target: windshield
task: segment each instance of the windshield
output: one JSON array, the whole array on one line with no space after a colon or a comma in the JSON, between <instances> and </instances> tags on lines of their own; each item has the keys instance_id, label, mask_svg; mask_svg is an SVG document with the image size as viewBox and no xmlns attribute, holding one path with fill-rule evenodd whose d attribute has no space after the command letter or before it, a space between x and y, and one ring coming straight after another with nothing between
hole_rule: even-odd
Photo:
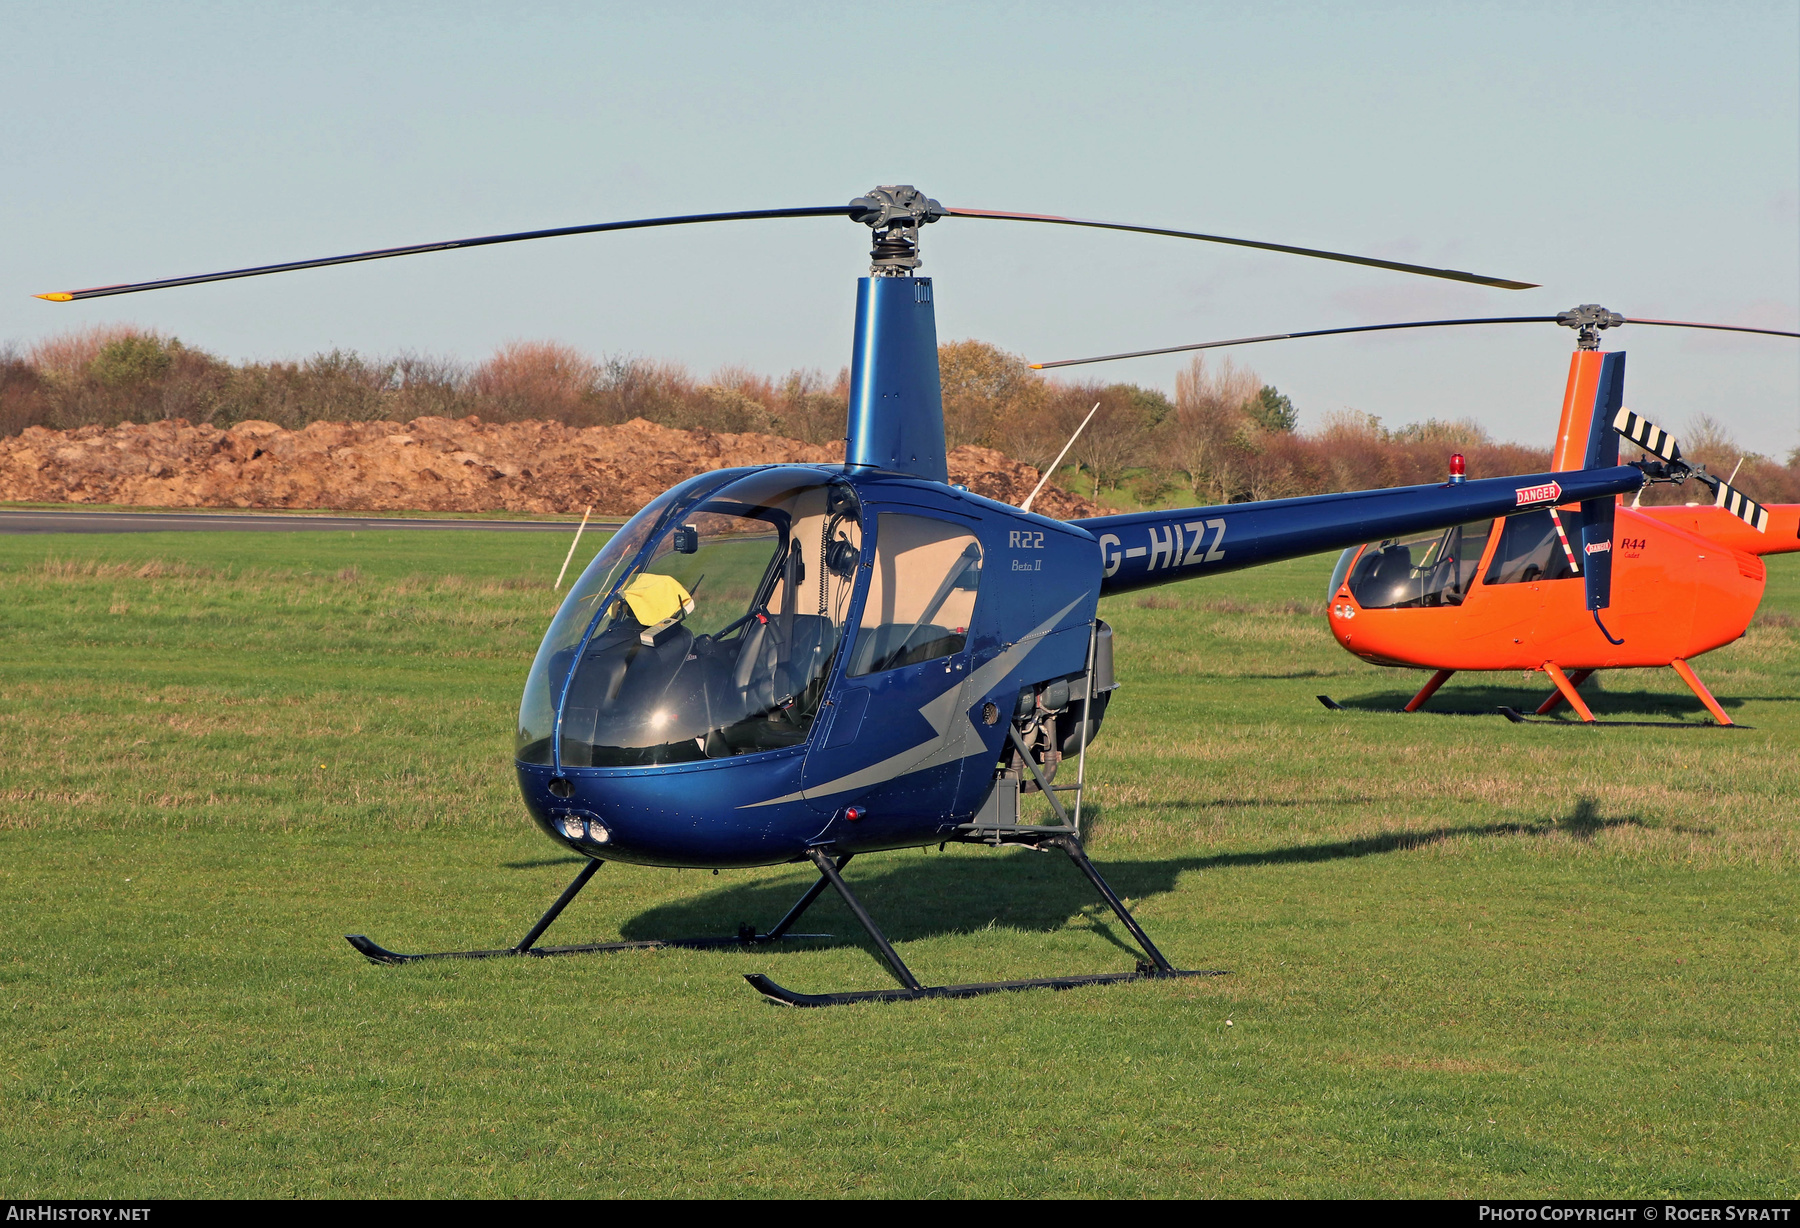
<instances>
[{"instance_id":1,"label":"windshield","mask_svg":"<svg viewBox=\"0 0 1800 1228\"><path fill-rule=\"evenodd\" d=\"M1340 555L1329 581L1326 597L1328 603L1336 598L1340 589L1344 584L1352 564L1362 550L1363 546L1353 546L1344 550Z\"/></svg>"},{"instance_id":2,"label":"windshield","mask_svg":"<svg viewBox=\"0 0 1800 1228\"><path fill-rule=\"evenodd\" d=\"M1414 537L1395 539L1368 545L1349 572L1349 586L1354 599L1363 609L1381 609L1462 605L1471 587L1493 522L1484 520Z\"/></svg>"},{"instance_id":3,"label":"windshield","mask_svg":"<svg viewBox=\"0 0 1800 1228\"><path fill-rule=\"evenodd\" d=\"M729 476L712 472L690 479L656 497L607 540L574 584L560 606L542 642L529 675L521 705L515 752L517 758L528 763L550 764L556 705L576 647L592 622L600 601L611 592L622 568L632 561L672 507L691 502L708 487L720 485Z\"/></svg>"},{"instance_id":4,"label":"windshield","mask_svg":"<svg viewBox=\"0 0 1800 1228\"><path fill-rule=\"evenodd\" d=\"M532 671L553 695L574 663L562 708L560 754L563 766L625 766L718 758L800 744L809 733L840 638L862 550L856 499L849 486L785 469L741 478L697 501L667 509L642 549L612 584L597 590L598 615L584 643L557 640L554 626Z\"/></svg>"}]
</instances>

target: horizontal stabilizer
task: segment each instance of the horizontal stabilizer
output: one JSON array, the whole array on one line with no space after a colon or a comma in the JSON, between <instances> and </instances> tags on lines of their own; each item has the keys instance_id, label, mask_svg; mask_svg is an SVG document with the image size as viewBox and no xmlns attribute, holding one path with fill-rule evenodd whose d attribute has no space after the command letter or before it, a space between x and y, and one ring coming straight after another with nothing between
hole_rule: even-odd
<instances>
[{"instance_id":1,"label":"horizontal stabilizer","mask_svg":"<svg viewBox=\"0 0 1800 1228\"><path fill-rule=\"evenodd\" d=\"M1681 452L1674 438L1665 431L1629 410L1621 408L1613 419L1613 429L1645 450L1672 464L1681 461Z\"/></svg>"}]
</instances>

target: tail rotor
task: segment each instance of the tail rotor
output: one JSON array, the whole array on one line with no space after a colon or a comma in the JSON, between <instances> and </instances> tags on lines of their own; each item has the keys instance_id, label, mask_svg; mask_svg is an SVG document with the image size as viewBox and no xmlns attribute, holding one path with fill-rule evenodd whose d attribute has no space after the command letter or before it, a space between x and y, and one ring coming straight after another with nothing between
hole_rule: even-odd
<instances>
[{"instance_id":1,"label":"tail rotor","mask_svg":"<svg viewBox=\"0 0 1800 1228\"><path fill-rule=\"evenodd\" d=\"M1611 421L1612 431L1636 444L1648 454L1638 465L1650 481L1680 484L1692 478L1714 494L1714 506L1725 510L1760 533L1767 533L1770 519L1767 508L1724 480L1707 472L1705 466L1692 464L1683 457L1678 442L1670 434L1636 413L1621 407L1613 414Z\"/></svg>"}]
</instances>

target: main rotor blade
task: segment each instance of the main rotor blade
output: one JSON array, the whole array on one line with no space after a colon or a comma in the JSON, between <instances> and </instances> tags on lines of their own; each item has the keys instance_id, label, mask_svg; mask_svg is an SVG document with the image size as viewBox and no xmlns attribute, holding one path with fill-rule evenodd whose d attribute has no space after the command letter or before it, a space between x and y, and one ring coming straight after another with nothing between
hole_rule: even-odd
<instances>
[{"instance_id":1,"label":"main rotor blade","mask_svg":"<svg viewBox=\"0 0 1800 1228\"><path fill-rule=\"evenodd\" d=\"M1627 317L1625 323L1660 326L1736 332L1741 333L1793 337L1800 337L1800 332L1762 328L1705 323Z\"/></svg>"},{"instance_id":2,"label":"main rotor blade","mask_svg":"<svg viewBox=\"0 0 1800 1228\"><path fill-rule=\"evenodd\" d=\"M1378 259L1316 249L1172 229L1047 215L973 209L950 208L945 211L949 216L1044 223L1114 230L1188 239L1331 260L1505 289L1537 288L1537 283L1527 283L1454 270Z\"/></svg>"},{"instance_id":3,"label":"main rotor blade","mask_svg":"<svg viewBox=\"0 0 1800 1228\"><path fill-rule=\"evenodd\" d=\"M1560 316L1495 317L1416 321L1314 330L1301 332L1262 335L1082 358L1030 364L1031 369L1039 370L1258 343L1277 340L1408 329L1501 324L1562 322ZM1800 338L1800 332L1730 325L1624 317L1623 323L1713 330Z\"/></svg>"},{"instance_id":4,"label":"main rotor blade","mask_svg":"<svg viewBox=\"0 0 1800 1228\"><path fill-rule=\"evenodd\" d=\"M1496 324L1556 322L1557 316L1526 316L1418 321L1325 329L1300 332L1262 335L1083 358L1029 364L1031 368L1038 370L1257 343L1278 340L1381 331L1438 327Z\"/></svg>"},{"instance_id":5,"label":"main rotor blade","mask_svg":"<svg viewBox=\"0 0 1800 1228\"><path fill-rule=\"evenodd\" d=\"M851 211L846 205L741 211L649 218L483 236L451 241L372 250L331 257L251 267L198 275L34 295L53 302L65 302L402 256L539 239L633 229L715 222L835 216L849 216Z\"/></svg>"}]
</instances>

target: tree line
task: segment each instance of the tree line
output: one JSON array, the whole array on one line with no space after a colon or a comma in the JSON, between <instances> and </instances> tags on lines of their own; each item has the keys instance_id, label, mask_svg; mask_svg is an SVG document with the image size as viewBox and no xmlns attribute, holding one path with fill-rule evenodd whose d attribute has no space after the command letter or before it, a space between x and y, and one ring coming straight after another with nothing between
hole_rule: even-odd
<instances>
[{"instance_id":1,"label":"tree line","mask_svg":"<svg viewBox=\"0 0 1800 1228\"><path fill-rule=\"evenodd\" d=\"M0 351L0 436L37 426L66 429L178 418L223 427L256 418L296 430L315 420L409 420L419 416L477 417L491 422L550 418L575 428L644 419L672 427L728 433L759 432L825 444L842 436L848 399L848 371L793 370L777 378L734 366L700 379L679 363L632 357L594 358L571 346L550 342L509 342L480 364L414 354L378 358L339 349L300 360L234 363L155 332L118 327L90 329ZM1428 421L1389 430L1376 416L1353 411L1326 413L1304 431L1293 401L1236 361L1195 358L1178 374L1173 394L1131 383L1048 379L1018 356L970 339L939 347L948 443L992 447L1041 470L1051 463L1090 410L1094 418L1068 452L1060 480L1084 493L1119 506L1227 502L1441 481L1452 451L1466 455L1470 477L1547 469L1550 449L1498 442L1472 420ZM1783 463L1742 450L1715 420L1685 424L1683 449L1722 474L1742 462L1737 484L1766 502L1800 501L1800 449ZM1680 499L1685 493L1662 490L1646 501Z\"/></svg>"}]
</instances>

